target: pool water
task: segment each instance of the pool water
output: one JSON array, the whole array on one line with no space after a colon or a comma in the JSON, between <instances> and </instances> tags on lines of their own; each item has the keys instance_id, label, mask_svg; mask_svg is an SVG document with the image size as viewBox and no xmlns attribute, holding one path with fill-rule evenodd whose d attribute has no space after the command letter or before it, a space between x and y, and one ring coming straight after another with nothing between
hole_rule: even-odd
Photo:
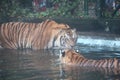
<instances>
[{"instance_id":1,"label":"pool water","mask_svg":"<svg viewBox=\"0 0 120 80\"><path fill-rule=\"evenodd\" d=\"M59 50L45 50L37 50L39 51L26 50L20 51L22 50L6 50L2 49L4 50L0 50L0 80L89 80L112 80L119 79L120 77L120 71L115 70L111 69L104 68L104 69L100 68L94 69L96 68L74 66L70 66L62 64L60 64L59 57ZM97 53L93 52L95 53L86 53L83 55L89 58L108 58L113 56L115 57L119 57L120 55L118 55L119 53L117 55L113 52L109 53L106 52L106 53L101 52Z\"/></svg>"},{"instance_id":2,"label":"pool water","mask_svg":"<svg viewBox=\"0 0 120 80\"><path fill-rule=\"evenodd\" d=\"M4 49L0 49L0 80L120 80L120 70L109 68L101 68L85 67L73 66L62 64L60 62L59 58L60 50L28 50L14 50ZM87 41L88 38L86 37L79 37L79 39L77 40L83 39L87 40L86 43L83 44L82 42L78 41L77 45L75 47L78 51L86 57L92 59L99 59L108 58L112 58L117 57L115 58L120 58L120 52L118 43L117 46L113 48L114 47L109 47L108 42L107 44L102 46L98 44L96 44L93 46L90 45ZM93 39L97 41L97 39L99 39L100 40L100 38L93 38L92 37L89 39ZM102 38L101 39L102 40L106 40ZM113 42L116 40L112 40ZM111 41L111 45L113 45L112 43Z\"/></svg>"}]
</instances>

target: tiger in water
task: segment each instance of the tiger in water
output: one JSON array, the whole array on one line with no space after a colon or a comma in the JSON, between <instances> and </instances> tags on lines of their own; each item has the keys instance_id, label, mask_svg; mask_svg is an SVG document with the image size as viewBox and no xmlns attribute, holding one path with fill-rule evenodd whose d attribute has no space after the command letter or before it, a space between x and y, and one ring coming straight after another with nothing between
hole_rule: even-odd
<instances>
[{"instance_id":1,"label":"tiger in water","mask_svg":"<svg viewBox=\"0 0 120 80\"><path fill-rule=\"evenodd\" d=\"M108 59L95 60L93 59L88 59L83 56L79 53L74 50L64 50L66 51L62 52L61 58L61 62L69 65L74 65L86 67L94 67L109 68L113 68L117 69L115 68L120 69L120 60L115 58L113 59L114 58Z\"/></svg>"},{"instance_id":2,"label":"tiger in water","mask_svg":"<svg viewBox=\"0 0 120 80\"><path fill-rule=\"evenodd\" d=\"M75 45L77 38L77 34L75 29L71 29L67 24L60 24L52 20L46 20L40 23L34 23L18 22L10 22L1 24L0 29L0 46L4 48L13 49L21 49L28 48L36 50L39 49L48 49L56 47L59 48L70 48Z\"/></svg>"}]
</instances>

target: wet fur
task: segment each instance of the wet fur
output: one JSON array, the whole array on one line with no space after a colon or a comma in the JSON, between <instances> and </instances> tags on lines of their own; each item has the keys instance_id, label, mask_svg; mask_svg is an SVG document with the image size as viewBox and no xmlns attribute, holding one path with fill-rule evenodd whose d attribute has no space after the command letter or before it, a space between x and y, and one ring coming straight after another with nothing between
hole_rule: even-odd
<instances>
[{"instance_id":1,"label":"wet fur","mask_svg":"<svg viewBox=\"0 0 120 80\"><path fill-rule=\"evenodd\" d=\"M56 44L60 43L60 40L59 42L58 37L66 34L66 31L71 32L72 30L68 25L64 24L59 24L52 20L47 20L45 21L44 21L40 23L31 23L17 22L13 22L5 23L0 26L0 44L3 48L16 49L22 49L26 48L37 49L47 49L51 48L55 46L61 47L61 45L56 45ZM71 38L72 41L73 39L73 44L69 45L72 46L75 44L76 39L75 38ZM72 35L74 34L73 32Z\"/></svg>"},{"instance_id":2,"label":"wet fur","mask_svg":"<svg viewBox=\"0 0 120 80\"><path fill-rule=\"evenodd\" d=\"M115 68L119 68L120 70L120 60L115 58L113 59L114 58L108 59L104 59L98 60L88 59L83 56L79 53L78 53L73 50L66 50L66 51L62 53L62 58L61 59L62 63L63 63L71 65L85 66L89 66L92 67L90 66L95 67L102 67Z\"/></svg>"}]
</instances>

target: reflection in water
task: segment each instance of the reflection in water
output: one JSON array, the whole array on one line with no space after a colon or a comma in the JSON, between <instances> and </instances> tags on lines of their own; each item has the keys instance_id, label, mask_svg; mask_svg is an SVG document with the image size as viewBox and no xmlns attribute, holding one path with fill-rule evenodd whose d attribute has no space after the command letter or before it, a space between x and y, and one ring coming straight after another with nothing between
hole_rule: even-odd
<instances>
[{"instance_id":1,"label":"reflection in water","mask_svg":"<svg viewBox=\"0 0 120 80\"><path fill-rule=\"evenodd\" d=\"M59 74L59 70L57 70L57 68L53 66L54 62L53 64L54 59L58 58L57 57L56 55L51 53L48 51L41 50L39 51L35 51L27 50L23 51L11 50L0 50L0 78L3 80L16 80L25 79L23 80L28 79L26 80L35 79L44 79L55 78L59 77L58 74Z\"/></svg>"},{"instance_id":2,"label":"reflection in water","mask_svg":"<svg viewBox=\"0 0 120 80\"><path fill-rule=\"evenodd\" d=\"M96 68L91 68L75 66L69 66L61 64L60 64L58 60L59 56L59 50L40 50L36 51L28 50L8 50L2 49L4 50L0 50L0 80L61 80L89 80L115 80L120 78L119 75L120 71L115 70L111 69L99 68L95 69ZM87 54L84 55L88 56L86 55L91 56L92 54L91 55ZM99 54L95 54L98 55L99 57Z\"/></svg>"},{"instance_id":3,"label":"reflection in water","mask_svg":"<svg viewBox=\"0 0 120 80\"><path fill-rule=\"evenodd\" d=\"M115 80L120 79L120 71L116 69L108 68L100 68L86 67L73 66L63 65L62 69L63 67L62 71L63 70L64 77L68 80Z\"/></svg>"}]
</instances>

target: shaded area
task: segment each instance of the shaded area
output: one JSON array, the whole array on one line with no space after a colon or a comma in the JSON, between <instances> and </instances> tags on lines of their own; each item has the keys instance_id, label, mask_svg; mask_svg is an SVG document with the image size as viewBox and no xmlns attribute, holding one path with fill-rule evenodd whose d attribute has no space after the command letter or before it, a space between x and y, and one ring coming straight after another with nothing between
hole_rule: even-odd
<instances>
[{"instance_id":1,"label":"shaded area","mask_svg":"<svg viewBox=\"0 0 120 80\"><path fill-rule=\"evenodd\" d=\"M10 18L8 19L7 19L0 21L1 24L7 22L12 22L10 21L16 22L20 21L21 22L32 22L39 23L47 19L51 19L57 21L55 22L67 24L72 28L76 28L77 31L94 32L100 32L109 33L116 34L120 34L120 30L119 32L120 28L119 25L120 25L119 21L120 21L119 19L86 19L72 18L45 18L41 19L37 18L24 18L21 20L20 20L16 18ZM108 30L106 29L109 28Z\"/></svg>"}]
</instances>

